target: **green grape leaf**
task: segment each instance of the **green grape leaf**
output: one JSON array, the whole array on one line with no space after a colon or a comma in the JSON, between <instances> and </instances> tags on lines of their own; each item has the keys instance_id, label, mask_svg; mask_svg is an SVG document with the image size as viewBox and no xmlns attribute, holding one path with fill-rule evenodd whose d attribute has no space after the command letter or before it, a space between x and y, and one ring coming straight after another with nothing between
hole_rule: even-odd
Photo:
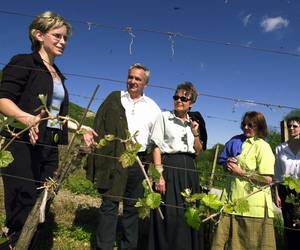
<instances>
[{"instance_id":1,"label":"green grape leaf","mask_svg":"<svg viewBox=\"0 0 300 250\"><path fill-rule=\"evenodd\" d=\"M150 217L150 208L148 207L143 206L143 207L138 208L138 214L139 218L144 219L148 217Z\"/></svg>"},{"instance_id":2,"label":"green grape leaf","mask_svg":"<svg viewBox=\"0 0 300 250\"><path fill-rule=\"evenodd\" d=\"M142 183L144 190L144 197L148 197L146 196L152 192L150 188L146 179L144 179Z\"/></svg>"},{"instance_id":3,"label":"green grape leaf","mask_svg":"<svg viewBox=\"0 0 300 250\"><path fill-rule=\"evenodd\" d=\"M285 177L284 180L283 185L287 186L289 189L294 190L298 193L300 192L300 179L295 178L291 177Z\"/></svg>"},{"instance_id":4,"label":"green grape leaf","mask_svg":"<svg viewBox=\"0 0 300 250\"><path fill-rule=\"evenodd\" d=\"M0 151L0 168L5 167L6 167L11 163L12 163L14 159L10 151Z\"/></svg>"},{"instance_id":5,"label":"green grape leaf","mask_svg":"<svg viewBox=\"0 0 300 250\"><path fill-rule=\"evenodd\" d=\"M115 138L116 137L112 134L109 134L104 136L105 140L106 140L110 142L114 140Z\"/></svg>"},{"instance_id":6,"label":"green grape leaf","mask_svg":"<svg viewBox=\"0 0 300 250\"><path fill-rule=\"evenodd\" d=\"M223 202L219 200L217 195L213 194L209 194L205 195L202 199L202 203L203 201L204 205L214 210L218 210L219 208L223 206Z\"/></svg>"},{"instance_id":7,"label":"green grape leaf","mask_svg":"<svg viewBox=\"0 0 300 250\"><path fill-rule=\"evenodd\" d=\"M182 192L181 191L181 195L185 198L192 196L191 195L191 189L187 188Z\"/></svg>"},{"instance_id":8,"label":"green grape leaf","mask_svg":"<svg viewBox=\"0 0 300 250\"><path fill-rule=\"evenodd\" d=\"M152 178L154 182L158 182L160 178L160 174L157 169L156 169L154 164L150 164L149 168L148 169L148 176Z\"/></svg>"},{"instance_id":9,"label":"green grape leaf","mask_svg":"<svg viewBox=\"0 0 300 250\"><path fill-rule=\"evenodd\" d=\"M11 117L7 117L2 114L0 114L0 130L4 127L8 125L11 125L15 120L15 118Z\"/></svg>"},{"instance_id":10,"label":"green grape leaf","mask_svg":"<svg viewBox=\"0 0 300 250\"><path fill-rule=\"evenodd\" d=\"M135 207L140 208L138 207L143 207L144 205L144 203L142 199L140 198L138 198L136 203L135 206Z\"/></svg>"},{"instance_id":11,"label":"green grape leaf","mask_svg":"<svg viewBox=\"0 0 300 250\"><path fill-rule=\"evenodd\" d=\"M47 95L39 94L38 97L41 102L44 106L47 106Z\"/></svg>"},{"instance_id":12,"label":"green grape leaf","mask_svg":"<svg viewBox=\"0 0 300 250\"><path fill-rule=\"evenodd\" d=\"M294 194L290 194L286 197L285 201L288 203L295 205L296 203L296 196L295 198Z\"/></svg>"},{"instance_id":13,"label":"green grape leaf","mask_svg":"<svg viewBox=\"0 0 300 250\"><path fill-rule=\"evenodd\" d=\"M185 213L185 217L187 224L193 228L193 229L197 230L199 229L201 224L201 220L200 217L199 212L196 208L192 207L190 207L186 209Z\"/></svg>"},{"instance_id":14,"label":"green grape leaf","mask_svg":"<svg viewBox=\"0 0 300 250\"><path fill-rule=\"evenodd\" d=\"M244 213L249 211L249 204L247 199L243 198L241 198L237 199L234 203L234 211L238 212L239 213Z\"/></svg>"},{"instance_id":15,"label":"green grape leaf","mask_svg":"<svg viewBox=\"0 0 300 250\"><path fill-rule=\"evenodd\" d=\"M148 194L146 198L146 202L147 206L148 206L152 209L158 208L160 206L161 200L161 196L160 194L155 192L150 192L152 193Z\"/></svg>"},{"instance_id":16,"label":"green grape leaf","mask_svg":"<svg viewBox=\"0 0 300 250\"><path fill-rule=\"evenodd\" d=\"M126 141L126 149L128 152L135 153L137 154L139 151L141 147L141 144L137 143L133 143L132 141L128 141L127 143Z\"/></svg>"},{"instance_id":17,"label":"green grape leaf","mask_svg":"<svg viewBox=\"0 0 300 250\"><path fill-rule=\"evenodd\" d=\"M58 123L54 120L50 120L50 126L52 126L52 127L56 125Z\"/></svg>"},{"instance_id":18,"label":"green grape leaf","mask_svg":"<svg viewBox=\"0 0 300 250\"><path fill-rule=\"evenodd\" d=\"M99 148L103 147L107 145L107 141L103 138L101 139L100 140L97 146Z\"/></svg>"},{"instance_id":19,"label":"green grape leaf","mask_svg":"<svg viewBox=\"0 0 300 250\"><path fill-rule=\"evenodd\" d=\"M143 219L150 216L150 209L146 204L145 199L138 198L137 203L136 201L135 207L139 208L138 209L138 214L139 218Z\"/></svg>"},{"instance_id":20,"label":"green grape leaf","mask_svg":"<svg viewBox=\"0 0 300 250\"><path fill-rule=\"evenodd\" d=\"M234 212L234 208L232 204L225 204L224 207L223 211L226 213L230 213Z\"/></svg>"},{"instance_id":21,"label":"green grape leaf","mask_svg":"<svg viewBox=\"0 0 300 250\"><path fill-rule=\"evenodd\" d=\"M190 198L191 200L191 202L195 202L199 200L202 200L205 196L207 194L203 193L194 193L196 194L192 194Z\"/></svg>"},{"instance_id":22,"label":"green grape leaf","mask_svg":"<svg viewBox=\"0 0 300 250\"><path fill-rule=\"evenodd\" d=\"M136 154L134 154L126 151L120 156L119 161L120 162L121 162L123 168L126 168L132 165L133 165L136 160Z\"/></svg>"}]
</instances>

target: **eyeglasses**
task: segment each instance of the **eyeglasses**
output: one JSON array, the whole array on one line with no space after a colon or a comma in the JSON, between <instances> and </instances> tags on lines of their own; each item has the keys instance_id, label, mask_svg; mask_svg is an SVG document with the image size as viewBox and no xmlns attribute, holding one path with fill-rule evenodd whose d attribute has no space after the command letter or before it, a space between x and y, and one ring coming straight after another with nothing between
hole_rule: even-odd
<instances>
[{"instance_id":1,"label":"eyeglasses","mask_svg":"<svg viewBox=\"0 0 300 250\"><path fill-rule=\"evenodd\" d=\"M257 126L255 124L248 122L250 123L242 123L242 127L246 127L246 126L251 129L255 128Z\"/></svg>"},{"instance_id":2,"label":"eyeglasses","mask_svg":"<svg viewBox=\"0 0 300 250\"><path fill-rule=\"evenodd\" d=\"M291 128L295 128L293 129L300 127L298 125L290 124L288 124L287 127L291 129Z\"/></svg>"},{"instance_id":3,"label":"eyeglasses","mask_svg":"<svg viewBox=\"0 0 300 250\"><path fill-rule=\"evenodd\" d=\"M63 35L59 33L55 33L49 34L48 32L48 35L50 35L55 39L53 40L59 41L63 38L66 43L68 40L68 36L67 35Z\"/></svg>"},{"instance_id":4,"label":"eyeglasses","mask_svg":"<svg viewBox=\"0 0 300 250\"><path fill-rule=\"evenodd\" d=\"M183 102L187 102L191 100L191 99L184 96L180 96L174 95L173 98L174 101L178 101L179 99Z\"/></svg>"}]
</instances>

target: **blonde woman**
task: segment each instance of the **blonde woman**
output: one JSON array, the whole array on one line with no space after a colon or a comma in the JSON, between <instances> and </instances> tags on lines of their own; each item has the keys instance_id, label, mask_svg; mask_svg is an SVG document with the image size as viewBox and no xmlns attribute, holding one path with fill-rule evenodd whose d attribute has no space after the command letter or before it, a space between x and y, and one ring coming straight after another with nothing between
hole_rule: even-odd
<instances>
[{"instance_id":1,"label":"blonde woman","mask_svg":"<svg viewBox=\"0 0 300 250\"><path fill-rule=\"evenodd\" d=\"M49 121L40 121L42 114L35 110L42 105L38 97L41 94L47 96L47 106L52 114L66 116L68 113L69 99L67 90L64 83L65 78L58 68L54 63L56 56L62 56L67 45L67 42L71 32L71 26L65 19L55 13L48 11L37 16L30 25L29 30L29 37L31 41L32 54L20 54L13 57L3 70L3 77L0 86L0 112L6 116L14 117L19 122L27 126L31 126L29 132L25 133L12 144L9 148L15 160L6 168L1 170L4 186L5 207L6 215L6 226L8 226L12 247L17 240L29 213L34 205L39 193L37 189L46 178L53 176L54 172L58 166L58 144L67 144L68 140L68 124L61 125L58 123L54 124ZM87 144L93 143L93 130L87 129L88 133L85 137ZM7 133L2 133L8 140L11 136ZM11 128L17 130L17 128Z\"/></svg>"}]
</instances>

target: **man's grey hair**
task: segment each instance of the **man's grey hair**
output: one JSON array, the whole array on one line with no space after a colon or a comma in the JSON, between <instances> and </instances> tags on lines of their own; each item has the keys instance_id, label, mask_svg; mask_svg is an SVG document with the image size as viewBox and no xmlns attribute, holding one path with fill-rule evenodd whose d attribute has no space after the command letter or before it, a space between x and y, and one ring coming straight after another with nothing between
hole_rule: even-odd
<instances>
[{"instance_id":1,"label":"man's grey hair","mask_svg":"<svg viewBox=\"0 0 300 250\"><path fill-rule=\"evenodd\" d=\"M133 69L140 69L144 70L146 77L146 83L148 83L150 78L150 70L145 66L139 63L136 63L130 66L128 71L131 71Z\"/></svg>"}]
</instances>

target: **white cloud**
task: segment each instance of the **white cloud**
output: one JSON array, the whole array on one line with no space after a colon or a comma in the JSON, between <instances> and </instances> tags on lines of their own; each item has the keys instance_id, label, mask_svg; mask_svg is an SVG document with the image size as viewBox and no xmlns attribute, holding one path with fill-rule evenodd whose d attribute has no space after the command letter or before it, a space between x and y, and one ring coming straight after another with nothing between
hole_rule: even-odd
<instances>
[{"instance_id":1,"label":"white cloud","mask_svg":"<svg viewBox=\"0 0 300 250\"><path fill-rule=\"evenodd\" d=\"M250 47L251 46L255 43L252 41L248 41L247 43L246 41L246 46Z\"/></svg>"},{"instance_id":2,"label":"white cloud","mask_svg":"<svg viewBox=\"0 0 300 250\"><path fill-rule=\"evenodd\" d=\"M252 15L253 14L249 14L245 16L242 21L245 27L246 26L247 26L249 22Z\"/></svg>"},{"instance_id":3,"label":"white cloud","mask_svg":"<svg viewBox=\"0 0 300 250\"><path fill-rule=\"evenodd\" d=\"M295 50L298 52L300 52L300 46Z\"/></svg>"},{"instance_id":4,"label":"white cloud","mask_svg":"<svg viewBox=\"0 0 300 250\"><path fill-rule=\"evenodd\" d=\"M268 17L264 18L261 23L261 27L263 28L265 32L271 32L288 26L289 22L289 20L285 19L280 16L271 18Z\"/></svg>"}]
</instances>

